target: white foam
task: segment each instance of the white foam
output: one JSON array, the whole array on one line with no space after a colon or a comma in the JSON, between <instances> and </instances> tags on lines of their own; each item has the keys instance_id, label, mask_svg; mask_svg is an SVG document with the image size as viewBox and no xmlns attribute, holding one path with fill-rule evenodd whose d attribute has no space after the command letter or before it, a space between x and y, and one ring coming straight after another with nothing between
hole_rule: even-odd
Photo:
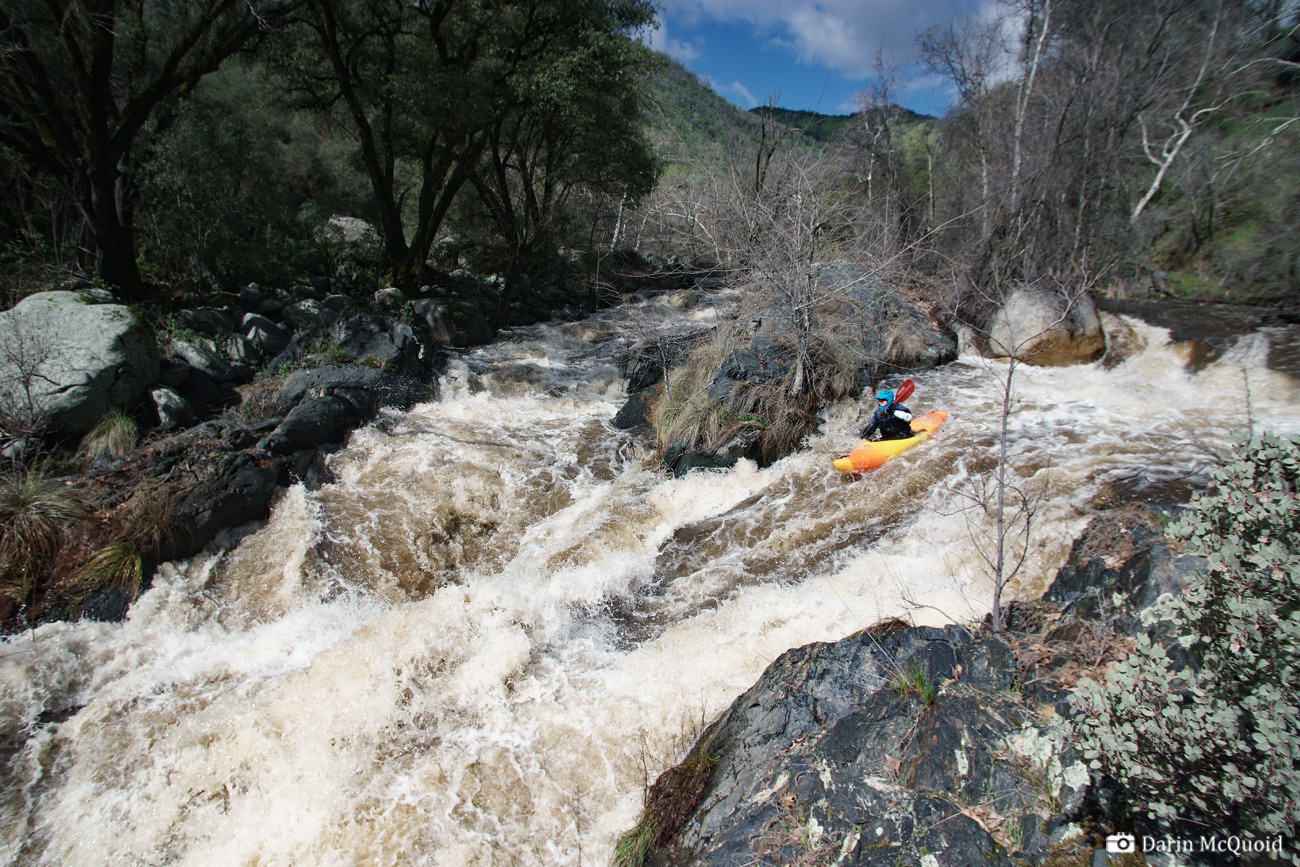
<instances>
[{"instance_id":1,"label":"white foam","mask_svg":"<svg viewBox=\"0 0 1300 867\"><path fill-rule=\"evenodd\" d=\"M522 359L500 345L471 353L444 379L443 398L360 431L330 461L339 481L314 492L289 490L265 526L231 550L166 567L124 624L51 624L0 646L0 725L27 742L11 781L23 796L3 801L8 861L31 864L163 862L194 865L573 864L607 861L616 837L634 822L644 786L779 655L792 646L842 637L893 614L930 624L981 616L990 606L992 585L972 536L988 538L989 517L960 494L997 453L1003 368L967 355L946 369L917 375L913 410L948 409L950 420L929 443L868 476L853 479L830 470L829 461L853 443L869 407L845 402L827 411L824 429L799 452L764 470L747 461L728 471L665 477L606 423L619 402L607 361L572 342L605 334L599 321L584 329L547 326L521 333ZM1096 497L1132 473L1178 474L1228 442L1250 385L1249 411L1258 426L1300 433L1296 383L1260 367L1268 347L1247 341L1195 374L1165 333L1126 319L1127 360L1068 368L1017 367L1007 450L1013 482L1050 495L1035 517L1024 589L1058 566Z\"/></svg>"}]
</instances>

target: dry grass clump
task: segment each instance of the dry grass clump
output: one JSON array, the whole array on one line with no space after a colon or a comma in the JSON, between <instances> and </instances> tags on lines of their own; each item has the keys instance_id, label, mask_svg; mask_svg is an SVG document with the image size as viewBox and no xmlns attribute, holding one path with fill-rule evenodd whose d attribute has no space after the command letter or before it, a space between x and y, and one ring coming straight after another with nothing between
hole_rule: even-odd
<instances>
[{"instance_id":1,"label":"dry grass clump","mask_svg":"<svg viewBox=\"0 0 1300 867\"><path fill-rule=\"evenodd\" d=\"M52 475L46 462L32 466L20 466L0 476L0 592L22 605L29 603L39 581L43 579L72 527L90 515L91 508L77 489Z\"/></svg>"},{"instance_id":2,"label":"dry grass clump","mask_svg":"<svg viewBox=\"0 0 1300 867\"><path fill-rule=\"evenodd\" d=\"M685 443L689 449L713 452L744 431L752 432L753 449L763 461L774 461L797 447L817 423L816 414L827 403L860 392L859 376L860 362L846 346L827 337L813 342L807 349L801 390L794 389L794 362L788 357L784 376L765 383L735 382L722 401L713 400L708 391L715 377L738 346L737 334L722 328L692 350L683 363L668 372L662 397L655 404L649 417L661 452L674 443Z\"/></svg>"},{"instance_id":3,"label":"dry grass clump","mask_svg":"<svg viewBox=\"0 0 1300 867\"><path fill-rule=\"evenodd\" d=\"M91 431L84 436L77 451L77 455L91 462L100 459L115 461L125 457L134 449L140 438L139 425L133 417L119 411L112 411L103 416Z\"/></svg>"},{"instance_id":4,"label":"dry grass clump","mask_svg":"<svg viewBox=\"0 0 1300 867\"><path fill-rule=\"evenodd\" d=\"M649 415L661 451L680 439L694 444L714 440L724 424L722 407L711 400L707 392L709 384L735 346L734 336L730 331L721 329L692 349L684 362L666 372L663 394Z\"/></svg>"},{"instance_id":5,"label":"dry grass clump","mask_svg":"<svg viewBox=\"0 0 1300 867\"><path fill-rule=\"evenodd\" d=\"M87 590L121 587L133 601L139 595L144 575L144 562L140 551L131 540L112 543L96 552L84 565L74 582L75 587Z\"/></svg>"},{"instance_id":6,"label":"dry grass clump","mask_svg":"<svg viewBox=\"0 0 1300 867\"><path fill-rule=\"evenodd\" d=\"M682 763L664 772L648 790L644 811L636 826L617 841L613 863L614 867L640 867L660 848L669 843L697 806L711 778L714 767L718 760L697 747Z\"/></svg>"}]
</instances>

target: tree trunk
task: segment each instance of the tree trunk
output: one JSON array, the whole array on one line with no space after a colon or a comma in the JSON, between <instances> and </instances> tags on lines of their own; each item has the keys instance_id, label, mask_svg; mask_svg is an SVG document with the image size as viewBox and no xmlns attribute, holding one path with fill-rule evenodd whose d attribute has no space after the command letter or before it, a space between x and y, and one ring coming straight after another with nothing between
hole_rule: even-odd
<instances>
[{"instance_id":1,"label":"tree trunk","mask_svg":"<svg viewBox=\"0 0 1300 867\"><path fill-rule=\"evenodd\" d=\"M84 206L88 221L95 238L97 274L104 282L118 291L125 301L142 301L146 293L137 264L134 234L128 195L124 188L125 180L115 166L92 171L85 182L87 191Z\"/></svg>"}]
</instances>

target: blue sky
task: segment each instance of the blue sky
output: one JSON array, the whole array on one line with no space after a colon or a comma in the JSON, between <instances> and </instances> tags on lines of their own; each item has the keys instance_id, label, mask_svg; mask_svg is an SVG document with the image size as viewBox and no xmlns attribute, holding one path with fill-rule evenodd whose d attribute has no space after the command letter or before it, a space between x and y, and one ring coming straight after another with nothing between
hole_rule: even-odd
<instances>
[{"instance_id":1,"label":"blue sky","mask_svg":"<svg viewBox=\"0 0 1300 867\"><path fill-rule=\"evenodd\" d=\"M774 97L780 107L838 114L857 111L858 97L876 77L877 56L882 54L893 72L892 101L927 114L942 115L952 97L944 82L923 74L914 61L915 36L928 26L977 14L992 0L658 0L660 27L647 38L652 46L678 59L732 103L748 110Z\"/></svg>"}]
</instances>

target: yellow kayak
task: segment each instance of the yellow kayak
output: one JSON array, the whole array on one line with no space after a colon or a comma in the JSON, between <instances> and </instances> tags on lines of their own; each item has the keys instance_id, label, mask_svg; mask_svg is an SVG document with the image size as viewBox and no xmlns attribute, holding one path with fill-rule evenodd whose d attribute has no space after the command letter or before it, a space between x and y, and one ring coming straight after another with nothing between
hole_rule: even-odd
<instances>
[{"instance_id":1,"label":"yellow kayak","mask_svg":"<svg viewBox=\"0 0 1300 867\"><path fill-rule=\"evenodd\" d=\"M947 419L947 413L943 411L935 411L913 419L910 424L915 436L903 439L872 441L864 440L848 454L834 461L835 468L845 473L859 473L878 468L891 459L905 452L924 441Z\"/></svg>"}]
</instances>

